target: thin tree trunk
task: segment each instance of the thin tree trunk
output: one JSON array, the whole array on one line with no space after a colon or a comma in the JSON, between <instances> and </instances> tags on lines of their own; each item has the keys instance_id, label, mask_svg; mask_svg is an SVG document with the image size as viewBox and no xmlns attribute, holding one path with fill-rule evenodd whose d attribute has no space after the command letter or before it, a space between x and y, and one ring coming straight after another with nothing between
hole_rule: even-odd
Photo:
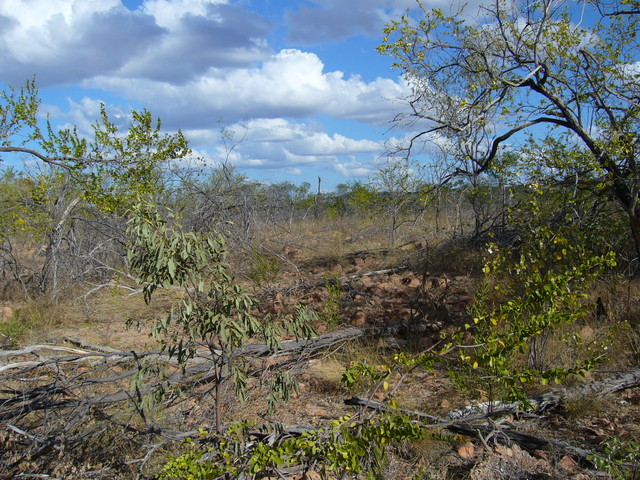
<instances>
[{"instance_id":1,"label":"thin tree trunk","mask_svg":"<svg viewBox=\"0 0 640 480\"><path fill-rule=\"evenodd\" d=\"M42 275L40 285L42 292L49 294L53 299L57 295L58 283L58 257L59 249L63 236L63 226L73 210L81 200L81 197L76 197L68 204L57 223L49 235L49 243L46 248L44 265L42 269Z\"/></svg>"},{"instance_id":2,"label":"thin tree trunk","mask_svg":"<svg viewBox=\"0 0 640 480\"><path fill-rule=\"evenodd\" d=\"M627 211L629 220L630 227L638 260L640 260L640 217L636 211L636 208Z\"/></svg>"}]
</instances>

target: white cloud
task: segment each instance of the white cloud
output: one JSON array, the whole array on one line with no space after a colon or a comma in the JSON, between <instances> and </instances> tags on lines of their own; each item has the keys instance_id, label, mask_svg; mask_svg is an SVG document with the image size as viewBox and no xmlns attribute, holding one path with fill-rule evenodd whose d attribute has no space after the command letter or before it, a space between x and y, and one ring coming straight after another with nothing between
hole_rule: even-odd
<instances>
[{"instance_id":1,"label":"white cloud","mask_svg":"<svg viewBox=\"0 0 640 480\"><path fill-rule=\"evenodd\" d=\"M241 3L231 4L225 0L147 0L134 12L117 0L5 0L0 6L0 48L0 64L6 81L19 84L36 73L40 86L77 83L89 88L95 87L115 92L144 105L162 117L168 125L186 128L209 128L221 118L231 121L246 117L301 117L324 115L376 124L388 121L398 111L389 100L409 93L404 82L383 78L365 82L356 75L347 77L340 71L325 71L324 62L315 54L292 48L273 53L265 41L272 27L266 20L244 9ZM389 5L408 0L379 0L382 4ZM358 12L364 8L366 1L357 0ZM329 1L331 9L338 4Z\"/></svg>"},{"instance_id":2,"label":"white cloud","mask_svg":"<svg viewBox=\"0 0 640 480\"><path fill-rule=\"evenodd\" d=\"M143 105L162 118L164 127L170 129L182 128L197 150L210 160L220 160L228 153L220 142L220 121L245 123L246 138L228 158L234 165L255 170L286 172L297 176L309 168L351 176L369 175L385 149L383 141L366 139L367 134L328 133L317 118L344 120L378 126L391 120L401 108L391 100L410 94L405 81L382 78L364 80L359 75L347 75L336 69L329 70L317 54L296 49L283 49L275 53L267 42L276 27L263 18L245 8L248 2L220 0L144 0L136 10L130 10L117 0L4 0L0 2L0 67L5 82L21 84L35 73L41 88L53 85L79 85L88 89L103 89L108 102L114 102L114 94L124 97L121 106L108 108L111 117L119 126L126 127L129 120L127 102ZM414 0L354 0L346 3L335 0L318 0L316 4L325 16L305 20L305 14L319 12L304 6L289 15L291 31L335 26L324 33L345 37L352 32L379 35L379 29L388 16L414 4ZM100 98L90 98L91 90L68 100L68 109L47 106L61 126L76 125L83 134L90 134L92 124L99 116Z\"/></svg>"},{"instance_id":3,"label":"white cloud","mask_svg":"<svg viewBox=\"0 0 640 480\"><path fill-rule=\"evenodd\" d=\"M209 5L217 4L218 5L225 5L229 3L227 0L210 0L206 1L198 0L148 0L141 5L141 10L153 16L158 24L163 27L170 29L175 29L180 27L182 18L186 15L197 16L207 16ZM222 18L218 17L213 19L222 23Z\"/></svg>"},{"instance_id":4,"label":"white cloud","mask_svg":"<svg viewBox=\"0 0 640 480\"><path fill-rule=\"evenodd\" d=\"M418 1L414 0L351 0L347 2L340 0L312 0L294 9L288 10L285 19L289 29L289 40L295 44L305 46L321 44L328 42L339 42L349 37L357 35L363 35L379 38L382 34L384 26L392 20L396 20L408 10L420 11ZM490 0L423 0L425 8L438 8L446 14L455 14L462 11L466 19L473 21L486 15L481 6L491 4Z\"/></svg>"},{"instance_id":5,"label":"white cloud","mask_svg":"<svg viewBox=\"0 0 640 480\"><path fill-rule=\"evenodd\" d=\"M376 169L375 164L364 164L354 161L347 163L338 163L335 167L336 171L340 173L346 177L368 177L375 173Z\"/></svg>"},{"instance_id":6,"label":"white cloud","mask_svg":"<svg viewBox=\"0 0 640 480\"><path fill-rule=\"evenodd\" d=\"M37 74L40 85L69 83L98 74L113 72L127 59L134 58L153 46L165 32L149 15L127 10L118 0L98 0L90 2L83 0L6 0L0 4L0 13L4 26L0 32L0 64L5 80L21 84L25 79Z\"/></svg>"},{"instance_id":7,"label":"white cloud","mask_svg":"<svg viewBox=\"0 0 640 480\"><path fill-rule=\"evenodd\" d=\"M246 128L246 134L243 141L252 145L252 150L269 154L273 152L274 148L287 150L291 158L297 157L319 159L317 158L341 155L354 155L364 153L377 153L384 149L382 141L374 141L366 139L352 139L337 133L332 135L327 134L320 125L310 125L283 119L253 119L237 127L232 126L229 128L238 130ZM242 148L242 142L238 145Z\"/></svg>"},{"instance_id":8,"label":"white cloud","mask_svg":"<svg viewBox=\"0 0 640 480\"><path fill-rule=\"evenodd\" d=\"M111 90L148 105L153 105L153 110L177 126L185 128L207 127L221 119L235 120L247 117L277 118L282 117L305 117L313 115L329 115L336 118L357 120L373 124L378 124L388 121L400 108L390 100L408 94L408 87L404 82L381 78L367 83L357 76L346 78L341 71L325 72L323 63L315 54L296 50L286 49L272 56L260 66L249 68L239 68L231 71L212 69L196 79L182 85L150 80L135 80L104 76L85 82L86 86Z\"/></svg>"},{"instance_id":9,"label":"white cloud","mask_svg":"<svg viewBox=\"0 0 640 480\"><path fill-rule=\"evenodd\" d=\"M342 175L353 176L366 176L374 171L385 148L383 141L349 138L337 133L329 136L320 125L315 124L311 125L283 119L254 119L238 124L227 126L228 130L238 133L239 142L227 144L233 147L231 154L219 140L217 146L205 153L195 139L199 139L210 144L213 138L219 138L219 131L215 130L184 131L187 137L193 140L198 150L210 164L217 164L225 160L238 168L288 173L295 172L302 173L302 169L315 168L326 172L336 172Z\"/></svg>"},{"instance_id":10,"label":"white cloud","mask_svg":"<svg viewBox=\"0 0 640 480\"><path fill-rule=\"evenodd\" d=\"M348 178L365 178L370 176L384 163L386 148L384 140L372 140L364 138L351 138L339 133L328 134L323 125L314 121L302 122L280 118L255 118L233 124L215 123L209 128L185 129L184 133L190 141L193 151L192 158L177 162L184 167L196 167L205 165L214 166L224 161L248 173L250 177L264 179L275 174L280 180L289 176L298 177L296 181L312 181L318 176L322 177L327 189ZM77 125L81 134L91 136L91 125L99 115L100 100L86 97L77 102L68 99L70 109L63 112L54 107L58 122L64 126ZM124 130L130 121L129 112L124 107L107 105L107 111L111 120ZM221 128L233 134L225 147L221 139Z\"/></svg>"},{"instance_id":11,"label":"white cloud","mask_svg":"<svg viewBox=\"0 0 640 480\"><path fill-rule=\"evenodd\" d=\"M237 5L233 5L220 1L190 0L169 1L165 0L150 0L143 4L142 10L154 18L157 24L168 32L153 48L146 50L144 55L130 60L115 75L125 78L145 78L175 82L185 82L205 73L209 68L222 69L240 67L254 64L266 58L272 53L265 39L272 28L269 22Z\"/></svg>"},{"instance_id":12,"label":"white cloud","mask_svg":"<svg viewBox=\"0 0 640 480\"><path fill-rule=\"evenodd\" d=\"M238 5L220 1L202 0L148 0L136 11L129 10L118 0L5 0L0 5L0 63L6 80L17 84L37 73L40 85L70 83L100 75L184 82L204 72L211 67L224 68L249 65L267 57L272 52L264 40L272 28L269 22Z\"/></svg>"},{"instance_id":13,"label":"white cloud","mask_svg":"<svg viewBox=\"0 0 640 480\"><path fill-rule=\"evenodd\" d=\"M380 142L376 142L369 140L357 140L345 137L337 133L331 136L323 132L321 133L316 133L289 143L289 150L293 153L300 153L307 154L312 153L316 155L338 155L364 153L380 152L381 148Z\"/></svg>"},{"instance_id":14,"label":"white cloud","mask_svg":"<svg viewBox=\"0 0 640 480\"><path fill-rule=\"evenodd\" d=\"M88 97L84 97L77 102L70 98L67 98L69 108L64 111L59 106L54 106L42 105L40 111L42 115L47 115L54 120L59 128L77 128L79 135L89 138L93 137L93 126L100 117L101 105L105 103L102 100ZM126 132L131 120L131 111L121 106L108 105L107 112L109 116L109 120L122 132Z\"/></svg>"}]
</instances>

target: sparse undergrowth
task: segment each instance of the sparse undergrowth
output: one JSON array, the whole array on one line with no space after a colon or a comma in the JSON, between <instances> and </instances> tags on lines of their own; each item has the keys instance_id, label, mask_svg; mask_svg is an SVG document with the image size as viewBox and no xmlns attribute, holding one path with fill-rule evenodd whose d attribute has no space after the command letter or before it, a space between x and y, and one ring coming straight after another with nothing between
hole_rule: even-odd
<instances>
[{"instance_id":1,"label":"sparse undergrowth","mask_svg":"<svg viewBox=\"0 0 640 480\"><path fill-rule=\"evenodd\" d=\"M431 363L462 326L472 320L468 313L479 278L460 274L459 265L464 263L470 271L480 272L480 267L460 258L466 252L461 248L451 267L458 275L447 274L443 257L428 258L430 250L375 252L369 254L352 244L358 255L337 256L319 269L316 255L306 256L298 252L289 261L311 266L292 272L286 268L256 277L268 286L255 307L254 314L288 315L302 301L321 316L313 326L322 332L347 328L388 328L402 323L414 329L405 333L336 346L320 358L296 360L292 371L299 381L299 391L269 417L273 430L263 430L266 393L258 376L247 382L247 404L238 403L226 394L220 406L227 418L239 421L220 441L214 431L214 408L198 392L199 404L180 403L161 414L147 412L149 425L170 425L169 416L187 419L192 430L204 429L202 435L192 435L193 443L158 449L145 467L147 472L158 472L164 467L164 478L216 478L213 473L232 478L240 471L282 474L287 478L313 478L311 473L285 473L301 463L312 472L326 473L327 478L356 478L357 472L376 478L476 478L498 465L515 475L536 474L558 478L590 473L571 463L570 457L528 453L496 446L485 437L488 449L479 441L438 428L418 428L411 416L387 416L363 409L342 405L345 398L359 394L391 406L443 416L474 398L480 401L491 400L493 393L486 390L456 390L447 376L444 364ZM640 416L637 397L630 395L623 405L616 398L609 403L583 401L567 405L567 412L535 425L521 424L531 434L571 441L581 434L580 445L600 455L600 469L615 474L619 458L600 447L599 443L616 436L632 448L640 432L623 427L636 424ZM54 327L57 334L67 333L77 337L90 332L92 342L117 347L149 341L145 332L125 331L122 326L128 311L136 310L141 326L163 316L179 295L167 290L166 297L146 307L118 290L93 297L94 305L87 310L85 326L59 322L54 315L38 321L39 329ZM613 295L606 297L607 322L596 321L596 312L587 311L576 324L582 345L608 342L608 349L615 351L618 342L633 346L638 331L629 320L619 323L617 312L625 312L629 319L635 306L615 304ZM295 426L312 427L309 433L243 453L241 443L248 438L261 438ZM549 360L554 359L554 349L561 349L563 362L582 354L577 350L570 355L565 343L555 344L548 338ZM273 360L251 362L249 368L273 369L279 365ZM121 478L131 478L133 468L108 470ZM7 446L22 439L16 432L3 440ZM122 323L107 316L111 308L120 312ZM360 380L343 382L345 370ZM622 365L630 357L617 355L615 365ZM574 334L576 330L559 330L559 338ZM260 294L261 290L254 280L246 285ZM135 460L134 450L143 446L133 441L130 459ZM61 478L71 478L65 469L59 467ZM19 468L28 471L30 463L18 462ZM477 259L479 253L470 249L468 258ZM322 463L313 462L314 454L326 459ZM80 466L83 457L69 456ZM398 364L397 354L404 353L404 360ZM624 287L632 290L638 286L624 283ZM523 392L532 395L535 391L528 387ZM105 458L105 464L114 469L114 464ZM369 276L363 275L375 271L385 272ZM622 298L636 299L635 293ZM101 455L93 452L93 462ZM122 308L131 301L131 309Z\"/></svg>"}]
</instances>

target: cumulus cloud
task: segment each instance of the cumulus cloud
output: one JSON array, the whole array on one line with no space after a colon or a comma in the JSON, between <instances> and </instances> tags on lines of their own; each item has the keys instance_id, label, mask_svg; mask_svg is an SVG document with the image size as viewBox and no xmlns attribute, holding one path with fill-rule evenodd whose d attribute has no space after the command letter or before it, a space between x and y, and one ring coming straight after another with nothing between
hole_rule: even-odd
<instances>
[{"instance_id":1,"label":"cumulus cloud","mask_svg":"<svg viewBox=\"0 0 640 480\"><path fill-rule=\"evenodd\" d=\"M295 10L288 10L286 17L286 22L289 28L289 40L295 44L304 45L312 45L327 42L338 42L351 36L361 34L373 36L380 36L384 24L393 17L398 16L406 9L416 6L416 0L351 0L347 2L340 0L316 0L308 4L303 4Z\"/></svg>"},{"instance_id":2,"label":"cumulus cloud","mask_svg":"<svg viewBox=\"0 0 640 480\"><path fill-rule=\"evenodd\" d=\"M85 82L86 86L115 91L146 104L158 104L154 111L185 128L195 128L212 125L221 118L232 121L246 117L304 117L314 115L329 115L336 118L356 120L374 124L378 124L390 120L400 107L391 100L408 94L408 86L402 81L380 78L368 83L357 76L345 77L341 71L325 72L323 63L316 54L288 49L279 52L257 67L235 69L231 71L211 69L205 74L183 85L179 85L151 80L138 80L104 76Z\"/></svg>"},{"instance_id":3,"label":"cumulus cloud","mask_svg":"<svg viewBox=\"0 0 640 480\"><path fill-rule=\"evenodd\" d=\"M271 51L263 38L273 29L269 22L237 5L206 0L148 0L136 11L129 10L118 0L6 0L0 4L0 63L6 80L17 83L37 73L40 85L65 84L101 75L183 82L206 71L210 67L222 68L251 64L266 57Z\"/></svg>"},{"instance_id":4,"label":"cumulus cloud","mask_svg":"<svg viewBox=\"0 0 640 480\"><path fill-rule=\"evenodd\" d=\"M306 46L321 44L328 42L339 42L354 35L364 35L379 38L385 25L393 19L397 19L408 10L419 10L417 0L351 0L347 2L340 0L314 0L295 9L289 9L285 17L286 23L289 28L289 41L297 45ZM426 8L437 8L448 14L453 14L463 10L466 20L473 20L484 15L481 6L491 3L487 0L429 0L423 2Z\"/></svg>"},{"instance_id":5,"label":"cumulus cloud","mask_svg":"<svg viewBox=\"0 0 640 480\"><path fill-rule=\"evenodd\" d=\"M0 6L0 41L4 47L0 52L0 65L7 81L20 84L36 72L40 86L78 83L115 92L148 106L168 120L186 127L195 127L197 122L207 126L221 118L233 120L247 116L270 117L299 117L321 114L374 123L389 120L392 108L388 101L408 92L402 82L381 78L367 83L357 76L346 77L341 71L325 71L324 64L316 54L294 49L283 49L275 54L265 41L272 27L266 20L244 9L242 5L220 0L147 0L135 11L128 10L119 0L5 0ZM366 1L358 0L354 4L363 11Z\"/></svg>"},{"instance_id":6,"label":"cumulus cloud","mask_svg":"<svg viewBox=\"0 0 640 480\"><path fill-rule=\"evenodd\" d=\"M370 153L380 151L382 144L378 141L374 141L365 139L359 140L348 138L338 133L330 135L325 132L320 125L310 125L280 118L276 119L253 119L230 129L245 129L246 133L243 137L249 142L255 143L266 143L270 144L277 143L286 144L288 149L294 154L319 156L326 155L351 155L361 153Z\"/></svg>"},{"instance_id":7,"label":"cumulus cloud","mask_svg":"<svg viewBox=\"0 0 640 480\"><path fill-rule=\"evenodd\" d=\"M208 126L219 119L234 120L248 116L265 117L303 117L311 115L325 115L371 123L383 122L392 117L394 108L388 100L405 94L409 91L402 82L381 78L366 82L357 76L346 77L341 71L325 71L323 61L315 54L295 49L283 49L275 54L265 41L272 27L266 20L244 9L242 4L218 0L145 0L136 11L129 10L118 0L5 0L0 7L0 61L5 80L16 84L36 73L40 86L78 83L86 87L112 91L149 107L173 124L191 128L201 125ZM362 13L368 0L356 0L345 9ZM379 0L386 5L408 0Z\"/></svg>"},{"instance_id":8,"label":"cumulus cloud","mask_svg":"<svg viewBox=\"0 0 640 480\"><path fill-rule=\"evenodd\" d=\"M99 99L84 97L78 101L68 98L69 109L62 115L58 109L57 115L61 128L76 128L81 135L91 138L93 135L93 126L100 117L101 107L105 102ZM126 132L131 122L131 109L122 106L108 105L107 113L110 121L117 127L120 132Z\"/></svg>"},{"instance_id":9,"label":"cumulus cloud","mask_svg":"<svg viewBox=\"0 0 640 480\"><path fill-rule=\"evenodd\" d=\"M130 12L118 0L98 0L94 2L54 0L6 0L0 4L0 14L3 18L1 32L0 67L6 80L17 83L37 73L40 85L71 83L98 74L110 73L119 68L126 59L134 58L158 42L165 33L164 29L157 25L152 17L141 12Z\"/></svg>"},{"instance_id":10,"label":"cumulus cloud","mask_svg":"<svg viewBox=\"0 0 640 480\"><path fill-rule=\"evenodd\" d=\"M339 133L328 134L319 122L300 122L279 118L256 118L231 124L217 123L210 128L184 129L194 151L194 157L201 157L207 165L214 166L226 162L239 168L253 171L290 173L310 168L319 170L323 175L332 172L347 176L365 176L371 174L376 168L384 154L385 145L383 140L372 140L364 138L351 138ZM75 124L82 135L91 136L91 126L99 114L101 101L86 97L78 101L68 100L70 109L62 113L55 108L57 119L65 128ZM107 105L107 112L111 120L124 132L131 119L130 113L120 106Z\"/></svg>"},{"instance_id":11,"label":"cumulus cloud","mask_svg":"<svg viewBox=\"0 0 640 480\"><path fill-rule=\"evenodd\" d=\"M0 65L4 81L19 85L36 73L39 86L80 86L88 89L69 99L66 110L59 105L46 108L61 126L78 125L80 131L89 134L91 124L99 115L99 88L110 103L120 95L121 105L108 107L113 120L125 129L128 122L128 103L144 106L163 119L163 126L171 130L183 129L192 140L195 148L211 161L218 161L229 153L220 141L220 120L237 123L245 119L246 137L228 159L233 164L247 169L298 174L312 170L350 176L370 175L385 149L383 140L370 140L374 134L329 133L320 121L343 120L342 124L364 124L365 129L386 123L403 108L392 100L409 95L409 86L401 79L362 77L327 68L318 54L290 48L275 51L268 43L276 26L249 9L250 2L231 0L143 0L134 11L118 0L4 0L0 2ZM318 0L304 3L286 15L290 36L303 45L329 38L336 41L354 34L379 35L382 22L416 3L412 0Z\"/></svg>"},{"instance_id":12,"label":"cumulus cloud","mask_svg":"<svg viewBox=\"0 0 640 480\"><path fill-rule=\"evenodd\" d=\"M144 56L129 60L117 73L118 76L128 78L145 78L176 82L182 82L204 73L212 66L219 69L249 65L264 59L272 52L265 39L273 27L269 22L237 5L232 5L221 2L212 3L194 0L169 1L165 0L153 0L144 3L142 10L153 17L158 25L168 32L153 49L146 49Z\"/></svg>"},{"instance_id":13,"label":"cumulus cloud","mask_svg":"<svg viewBox=\"0 0 640 480\"><path fill-rule=\"evenodd\" d=\"M200 153L213 165L226 161L235 166L243 169L290 173L295 171L302 172L302 168L318 168L326 173L331 171L350 176L365 176L373 172L385 148L383 141L350 138L337 133L331 135L324 131L321 125L297 122L290 120L261 118L226 126L227 131L235 134L233 140L225 145L220 142L220 132L216 130L198 130L185 132L188 137L197 143L208 144L215 138L219 140L216 147L206 152L200 149Z\"/></svg>"}]
</instances>

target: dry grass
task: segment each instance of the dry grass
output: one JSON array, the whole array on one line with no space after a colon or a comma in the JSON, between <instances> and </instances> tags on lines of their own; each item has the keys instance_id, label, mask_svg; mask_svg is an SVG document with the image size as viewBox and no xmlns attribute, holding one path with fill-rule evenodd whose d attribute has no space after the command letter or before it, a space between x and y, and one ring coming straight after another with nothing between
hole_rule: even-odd
<instances>
[{"instance_id":1,"label":"dry grass","mask_svg":"<svg viewBox=\"0 0 640 480\"><path fill-rule=\"evenodd\" d=\"M78 320L73 316L73 311L68 303L46 298L37 299L28 299L11 303L11 307L4 307L11 314L0 322L0 333L5 339L5 343L14 346L20 343L28 343L41 340L56 328L63 327L67 328Z\"/></svg>"},{"instance_id":2,"label":"dry grass","mask_svg":"<svg viewBox=\"0 0 640 480\"><path fill-rule=\"evenodd\" d=\"M307 267L318 266L328 266L343 262L349 255L359 251L376 252L390 252L394 255L405 256L418 247L439 245L447 236L441 231L436 231L432 221L421 218L418 222L408 221L396 231L396 244L391 246L387 227L381 217L369 218L348 217L335 219L321 218L308 218L296 222L276 224L265 224L258 227L255 237L261 239L252 247L281 255L292 262Z\"/></svg>"},{"instance_id":3,"label":"dry grass","mask_svg":"<svg viewBox=\"0 0 640 480\"><path fill-rule=\"evenodd\" d=\"M564 406L565 415L570 419L577 419L589 415L596 415L603 412L612 406L607 406L603 399L591 397L584 397L566 403Z\"/></svg>"},{"instance_id":4,"label":"dry grass","mask_svg":"<svg viewBox=\"0 0 640 480\"><path fill-rule=\"evenodd\" d=\"M375 220L339 219L335 220L309 219L289 224L263 225L250 248L232 252L230 257L239 279L256 291L269 287L321 280L326 277L408 264L417 278L427 275L467 276L470 291L479 277L483 253L451 241L451 231L436 231L432 219L415 224L407 223L398 233L400 248L389 249L389 237L384 224ZM82 302L28 302L12 305L20 317L31 319L27 324L34 325L19 341L25 343L66 335L81 337L89 342L126 350L155 347L155 341L148 337L148 322L165 314L175 298L171 293L159 292L151 305L145 305L141 295L130 296L117 291L103 290L91 298L89 305ZM608 279L594 289L593 299L602 298L607 308L606 318L588 317L571 329L560 331L547 344L547 359L557 365L567 365L592 353L589 349L607 343L611 370L640 360L640 281ZM355 361L373 365L392 365L394 352L382 343L355 342L344 346L326 357L298 364L295 372L301 382L300 393L285 405L281 406L273 417L285 423L303 425L323 425L330 419L352 412L341 403L347 395L367 393L367 384L354 391L347 391L341 381L343 370ZM451 467L457 439L435 433L421 441L399 446L391 457L388 469L388 478L409 478L420 471L420 478L463 478L469 474L469 467ZM396 401L404 408L440 415L463 405L471 393L456 391L442 373L416 370L397 392ZM230 418L261 422L259 414L265 410L265 385L256 379L249 386L249 402L239 405L230 393L224 411ZM567 417L580 421L595 414L605 417L614 415L617 405L585 399L567 406ZM256 268L256 260L246 253L252 249L281 262L277 274L256 283L247 274ZM566 339L577 331L583 343L574 343L568 349ZM269 298L267 302L295 303L301 298L293 296L278 300ZM378 289L380 298L392 294L391 284ZM125 328L127 320L140 321L141 330ZM354 253L364 251L368 252L358 264ZM452 326L444 322L454 316L440 318L442 330ZM449 297L443 297L442 303L445 308L452 309ZM205 410L210 407L204 402L190 407ZM350 318L345 317L338 323L347 324ZM393 376L390 381L394 386L399 377ZM381 302L393 299L379 298Z\"/></svg>"},{"instance_id":5,"label":"dry grass","mask_svg":"<svg viewBox=\"0 0 640 480\"><path fill-rule=\"evenodd\" d=\"M303 386L311 392L321 395L339 395L343 396L347 394L347 390L342 382L342 375L346 366L333 356L328 358L316 359L310 361L306 370L302 376Z\"/></svg>"}]
</instances>

